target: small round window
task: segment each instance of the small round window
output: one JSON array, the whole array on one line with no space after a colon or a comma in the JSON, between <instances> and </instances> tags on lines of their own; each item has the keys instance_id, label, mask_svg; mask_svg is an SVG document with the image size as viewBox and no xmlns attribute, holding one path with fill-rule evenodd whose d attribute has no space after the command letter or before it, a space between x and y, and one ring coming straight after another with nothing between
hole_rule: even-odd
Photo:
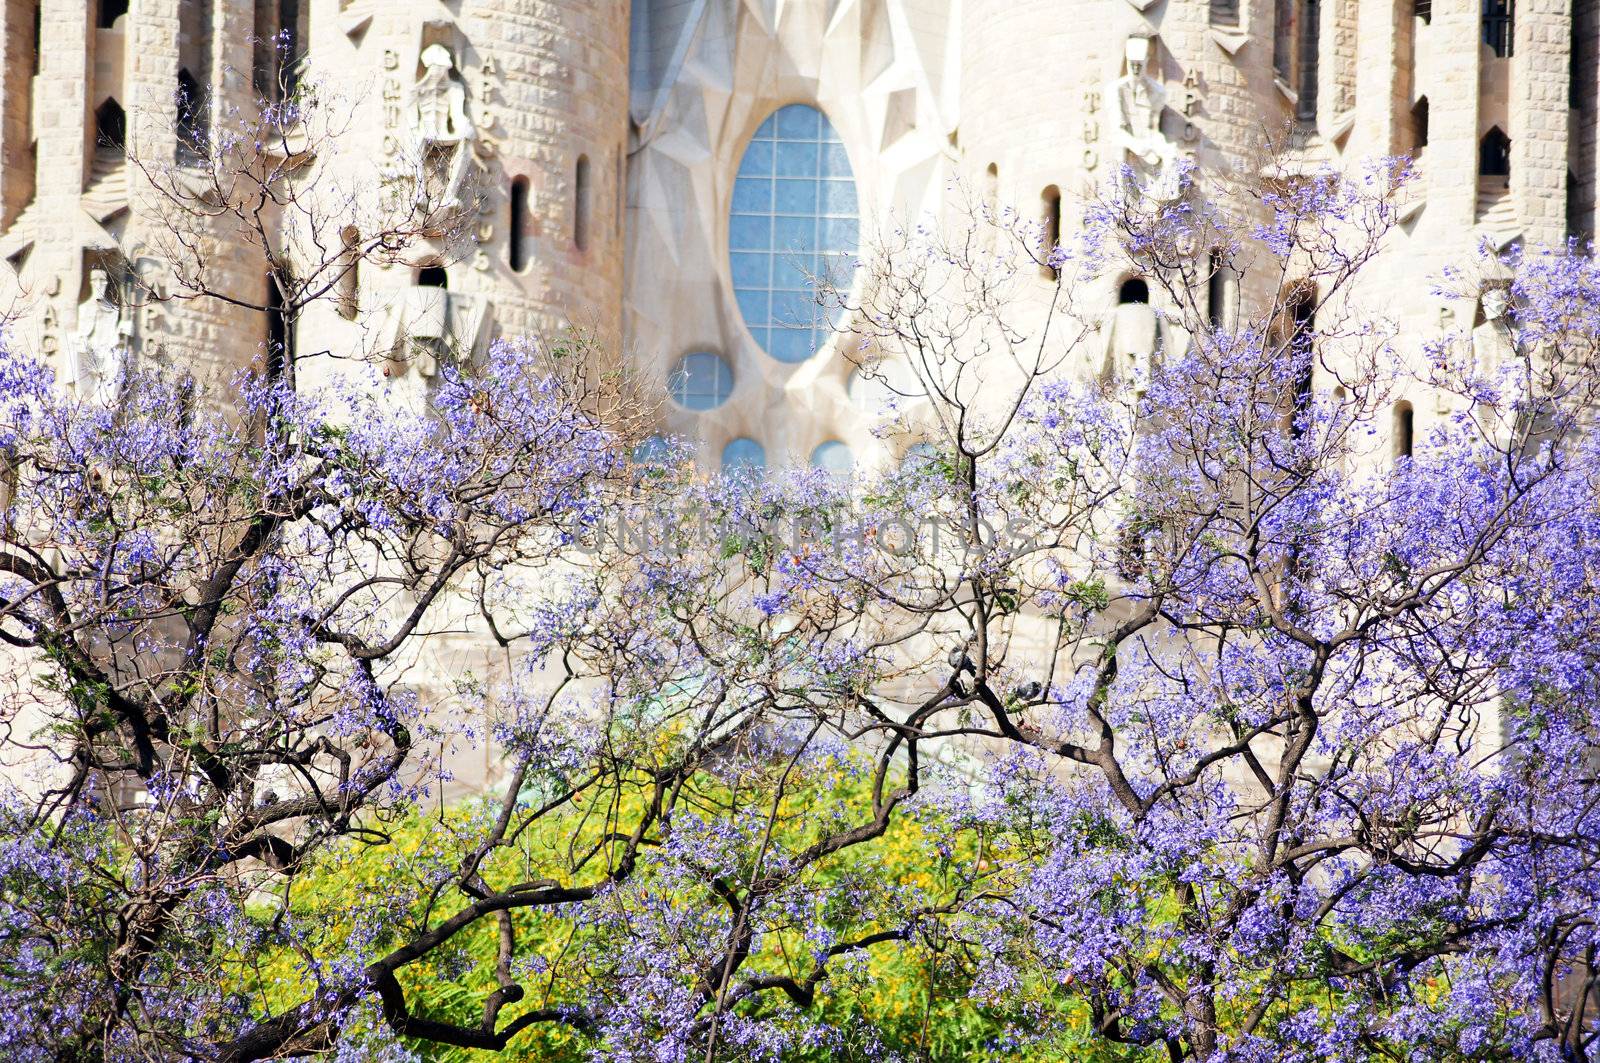
<instances>
[{"instance_id":1,"label":"small round window","mask_svg":"<svg viewBox=\"0 0 1600 1063\"><path fill-rule=\"evenodd\" d=\"M720 356L706 352L696 352L685 356L674 370L670 382L670 392L673 399L684 408L695 411L711 410L725 403L732 393L733 381L731 368Z\"/></svg>"},{"instance_id":2,"label":"small round window","mask_svg":"<svg viewBox=\"0 0 1600 1063\"><path fill-rule=\"evenodd\" d=\"M722 465L725 470L754 470L764 468L766 463L765 451L761 444L745 436L731 441L724 447L722 454Z\"/></svg>"},{"instance_id":3,"label":"small round window","mask_svg":"<svg viewBox=\"0 0 1600 1063\"><path fill-rule=\"evenodd\" d=\"M761 125L745 151L734 185L729 235L732 279L741 313L754 338L776 360L793 363L807 359L827 342L831 323L814 295L816 282L824 278L842 287L853 272L859 233L856 187L845 150L829 120L814 107L795 103L778 110Z\"/></svg>"},{"instance_id":4,"label":"small round window","mask_svg":"<svg viewBox=\"0 0 1600 1063\"><path fill-rule=\"evenodd\" d=\"M848 445L838 441L827 441L815 448L810 457L810 463L815 467L840 475L849 475L853 468L853 456Z\"/></svg>"}]
</instances>

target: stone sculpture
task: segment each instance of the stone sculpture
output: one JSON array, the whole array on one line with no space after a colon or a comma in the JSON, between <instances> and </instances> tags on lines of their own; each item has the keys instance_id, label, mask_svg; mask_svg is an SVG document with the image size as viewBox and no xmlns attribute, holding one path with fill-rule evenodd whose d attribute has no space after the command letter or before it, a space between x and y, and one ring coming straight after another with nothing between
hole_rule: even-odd
<instances>
[{"instance_id":1,"label":"stone sculpture","mask_svg":"<svg viewBox=\"0 0 1600 1063\"><path fill-rule=\"evenodd\" d=\"M72 341L72 369L74 386L80 398L101 406L112 407L118 399L133 330L131 321L124 315L122 306L109 296L109 277L105 269L95 268L89 274L90 294L78 308L78 325Z\"/></svg>"}]
</instances>

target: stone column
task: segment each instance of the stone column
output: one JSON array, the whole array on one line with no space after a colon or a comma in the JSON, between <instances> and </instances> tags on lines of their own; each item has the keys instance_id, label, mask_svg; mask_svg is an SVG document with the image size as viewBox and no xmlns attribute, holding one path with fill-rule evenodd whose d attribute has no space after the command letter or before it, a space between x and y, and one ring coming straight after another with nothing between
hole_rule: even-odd
<instances>
[{"instance_id":1,"label":"stone column","mask_svg":"<svg viewBox=\"0 0 1600 1063\"><path fill-rule=\"evenodd\" d=\"M30 0L6 0L0 7L0 161L0 231L11 224L32 199L35 190L36 164L31 146L33 137L34 79L38 58L33 38L35 4Z\"/></svg>"},{"instance_id":2,"label":"stone column","mask_svg":"<svg viewBox=\"0 0 1600 1063\"><path fill-rule=\"evenodd\" d=\"M1464 232L1475 223L1477 190L1481 17L1478 3L1436 3L1427 35L1434 83L1426 87L1430 102L1430 140L1427 178L1429 224L1442 232Z\"/></svg>"},{"instance_id":3,"label":"stone column","mask_svg":"<svg viewBox=\"0 0 1600 1063\"><path fill-rule=\"evenodd\" d=\"M1567 180L1571 19L1571 0L1522 0L1517 4L1512 69L1511 129L1511 192L1527 244L1552 245L1565 240Z\"/></svg>"},{"instance_id":4,"label":"stone column","mask_svg":"<svg viewBox=\"0 0 1600 1063\"><path fill-rule=\"evenodd\" d=\"M94 136L92 105L89 97L92 74L92 0L41 0L41 45L34 103L38 172L48 177L39 184L35 201L37 214L29 265L33 286L44 296L41 331L51 365L59 373L66 365L61 336L70 335L76 324L76 309L82 281L81 209L80 196L85 185Z\"/></svg>"},{"instance_id":5,"label":"stone column","mask_svg":"<svg viewBox=\"0 0 1600 1063\"><path fill-rule=\"evenodd\" d=\"M1408 114L1411 104L1413 57L1410 53L1410 5L1390 0L1361 0L1356 35L1356 116L1351 145L1357 155L1379 154L1393 155L1410 149L1402 134L1405 124L1399 117Z\"/></svg>"}]
</instances>

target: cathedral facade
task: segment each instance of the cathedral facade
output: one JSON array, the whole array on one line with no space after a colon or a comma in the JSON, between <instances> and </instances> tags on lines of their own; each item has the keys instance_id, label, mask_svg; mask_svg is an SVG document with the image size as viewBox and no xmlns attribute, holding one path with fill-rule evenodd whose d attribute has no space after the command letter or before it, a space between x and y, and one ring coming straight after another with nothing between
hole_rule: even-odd
<instances>
[{"instance_id":1,"label":"cathedral facade","mask_svg":"<svg viewBox=\"0 0 1600 1063\"><path fill-rule=\"evenodd\" d=\"M113 403L119 367L132 361L215 381L292 350L378 358L397 388L423 397L440 358L469 356L497 338L586 328L664 390L658 432L697 440L702 464L848 467L899 457L870 431L876 394L812 298L812 280L845 272L878 229L956 210L958 185L1061 231L1096 187L1131 164L1151 196L1173 195L1178 173L1248 169L1266 129L1289 129L1307 167L1407 154L1420 173L1366 296L1415 340L1498 320L1504 293L1440 297L1431 278L1484 247L1551 245L1595 231L1600 157L1600 0L631 0L3 0L0 9L0 299L10 339L48 359L65 385ZM152 189L182 187L195 148L308 87L347 117L335 135L341 152L380 175L411 165L436 205L464 216L452 241L422 231L412 247L307 288L305 305L286 315L264 252L224 224L197 224L182 246L205 259L204 277L174 257L170 219ZM331 249L329 262L374 236L333 201L268 215L266 243ZM1135 359L1159 342L1160 313L1118 311L1151 300L1111 279L1081 299L1106 306L1108 350ZM1407 439L1447 410L1424 395L1405 398ZM474 647L437 639L434 675L457 674ZM196 281L231 298L188 297Z\"/></svg>"},{"instance_id":2,"label":"cathedral facade","mask_svg":"<svg viewBox=\"0 0 1600 1063\"><path fill-rule=\"evenodd\" d=\"M158 361L201 379L233 372L271 346L385 354L418 340L468 351L500 337L581 325L617 346L642 377L666 384L660 431L699 440L704 464L851 465L881 445L864 429L873 399L814 305L812 279L847 267L877 227L951 212L953 182L1059 227L1108 175L1133 162L1156 189L1186 163L1201 173L1248 165L1265 129L1292 128L1308 165L1345 165L1374 155L1411 155L1421 175L1382 266L1384 310L1419 335L1486 316L1432 295L1431 276L1483 246L1548 245L1595 228L1600 3L1590 0L634 0L7 0L0 9L0 298L14 341L42 353L77 388L108 388L121 359ZM349 110L341 148L380 163L412 151L437 169L435 198L472 197L461 240L343 276L286 324L260 253L219 225L198 234L210 288L235 298L174 298L187 279L150 197L153 160L182 173L187 142L271 99L311 84ZM340 231L308 234L319 247L363 238L332 209L307 215ZM431 359L399 357L393 368L425 389ZM1114 280L1096 299L1119 301Z\"/></svg>"}]
</instances>

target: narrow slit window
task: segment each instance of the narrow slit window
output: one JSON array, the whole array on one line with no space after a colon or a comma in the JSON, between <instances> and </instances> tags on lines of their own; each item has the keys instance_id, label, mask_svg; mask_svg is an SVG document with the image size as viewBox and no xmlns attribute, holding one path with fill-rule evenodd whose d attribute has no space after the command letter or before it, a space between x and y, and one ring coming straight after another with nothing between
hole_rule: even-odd
<instances>
[{"instance_id":1,"label":"narrow slit window","mask_svg":"<svg viewBox=\"0 0 1600 1063\"><path fill-rule=\"evenodd\" d=\"M1302 124L1315 123L1318 103L1320 0L1302 0L1299 10L1295 91L1297 96L1296 117Z\"/></svg>"},{"instance_id":2,"label":"narrow slit window","mask_svg":"<svg viewBox=\"0 0 1600 1063\"><path fill-rule=\"evenodd\" d=\"M1288 353L1295 361L1296 369L1291 400L1291 433L1296 440L1304 436L1308 427L1305 416L1312 400L1313 386L1316 292L1309 284L1301 284L1289 296L1287 308L1290 324L1287 346Z\"/></svg>"},{"instance_id":3,"label":"narrow slit window","mask_svg":"<svg viewBox=\"0 0 1600 1063\"><path fill-rule=\"evenodd\" d=\"M281 380L293 358L293 338L282 288L276 276L268 273L266 314L267 320L266 373L269 380Z\"/></svg>"},{"instance_id":4,"label":"narrow slit window","mask_svg":"<svg viewBox=\"0 0 1600 1063\"><path fill-rule=\"evenodd\" d=\"M1054 281L1059 277L1058 271L1051 263L1061 238L1061 195L1057 186L1051 185L1045 188L1041 194L1041 252L1045 260L1040 273L1045 280Z\"/></svg>"},{"instance_id":5,"label":"narrow slit window","mask_svg":"<svg viewBox=\"0 0 1600 1063\"><path fill-rule=\"evenodd\" d=\"M341 233L343 252L342 272L339 278L339 301L341 313L347 318L353 319L357 315L359 307L360 234L355 226L346 226Z\"/></svg>"},{"instance_id":6,"label":"narrow slit window","mask_svg":"<svg viewBox=\"0 0 1600 1063\"><path fill-rule=\"evenodd\" d=\"M576 247L581 251L587 249L590 211L591 183L589 158L585 155L580 155L576 164L574 176L574 209L573 240Z\"/></svg>"},{"instance_id":7,"label":"narrow slit window","mask_svg":"<svg viewBox=\"0 0 1600 1063\"><path fill-rule=\"evenodd\" d=\"M97 28L113 28L117 19L128 11L129 5L128 0L99 0L97 14Z\"/></svg>"},{"instance_id":8,"label":"narrow slit window","mask_svg":"<svg viewBox=\"0 0 1600 1063\"><path fill-rule=\"evenodd\" d=\"M1512 57L1514 44L1514 0L1482 0L1482 41L1489 45L1498 58Z\"/></svg>"},{"instance_id":9,"label":"narrow slit window","mask_svg":"<svg viewBox=\"0 0 1600 1063\"><path fill-rule=\"evenodd\" d=\"M529 181L527 177L519 176L512 181L509 194L508 241L508 253L510 268L515 272L522 272L528 264L525 227L528 210Z\"/></svg>"},{"instance_id":10,"label":"narrow slit window","mask_svg":"<svg viewBox=\"0 0 1600 1063\"><path fill-rule=\"evenodd\" d=\"M1228 267L1224 254L1219 250L1212 250L1209 257L1209 273L1207 281L1207 311L1208 321L1213 329L1226 328L1228 316Z\"/></svg>"},{"instance_id":11,"label":"narrow slit window","mask_svg":"<svg viewBox=\"0 0 1600 1063\"><path fill-rule=\"evenodd\" d=\"M1408 403L1402 402L1396 405L1394 416L1394 454L1396 459L1409 459L1413 456L1415 435L1414 408Z\"/></svg>"},{"instance_id":12,"label":"narrow slit window","mask_svg":"<svg viewBox=\"0 0 1600 1063\"><path fill-rule=\"evenodd\" d=\"M181 69L178 74L176 98L178 151L186 157L198 159L206 156L208 148L203 96L200 85L188 69Z\"/></svg>"},{"instance_id":13,"label":"narrow slit window","mask_svg":"<svg viewBox=\"0 0 1600 1063\"><path fill-rule=\"evenodd\" d=\"M1422 96L1417 101L1411 111L1412 145L1413 153L1420 151L1428 145L1429 139L1430 109L1429 102L1426 96Z\"/></svg>"},{"instance_id":14,"label":"narrow slit window","mask_svg":"<svg viewBox=\"0 0 1600 1063\"><path fill-rule=\"evenodd\" d=\"M98 151L119 155L126 155L126 118L124 110L114 98L107 98L95 111L95 143Z\"/></svg>"}]
</instances>

